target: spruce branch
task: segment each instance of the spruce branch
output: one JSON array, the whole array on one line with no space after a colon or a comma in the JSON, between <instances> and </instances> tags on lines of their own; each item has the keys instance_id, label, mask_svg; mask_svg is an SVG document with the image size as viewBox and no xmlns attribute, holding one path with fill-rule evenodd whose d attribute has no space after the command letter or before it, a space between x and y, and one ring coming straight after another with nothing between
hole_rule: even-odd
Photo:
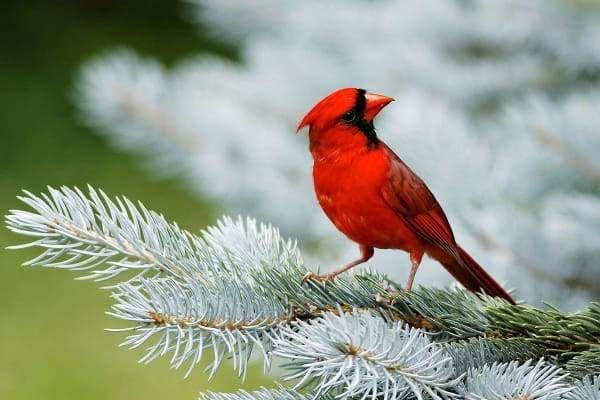
<instances>
[{"instance_id":1,"label":"spruce branch","mask_svg":"<svg viewBox=\"0 0 600 400\"><path fill-rule=\"evenodd\" d=\"M243 390L236 393L219 393L209 392L201 395L199 400L312 400L313 396L305 396L293 390L283 389L263 389L252 392L243 391ZM321 395L318 399L327 400L334 400L330 395Z\"/></svg>"},{"instance_id":2,"label":"spruce branch","mask_svg":"<svg viewBox=\"0 0 600 400\"><path fill-rule=\"evenodd\" d=\"M190 374L193 367L201 361L204 349L211 349L213 360L206 368L211 378L227 354L233 361L233 366L240 376L245 377L252 349L259 348L267 366L270 359L274 329L288 321L291 316L282 304L257 291L249 285L234 280L210 281L201 280L184 282L169 278L140 279L118 285L112 296L116 301L109 315L136 324L124 330L134 332L121 344L134 349L154 339L155 343L148 348L140 362L148 363L161 356L172 352L171 366L177 368L189 361L189 367L185 376Z\"/></svg>"},{"instance_id":3,"label":"spruce branch","mask_svg":"<svg viewBox=\"0 0 600 400\"><path fill-rule=\"evenodd\" d=\"M584 351L576 355L566 363L565 368L574 379L582 379L591 376L596 375L600 376L600 345L596 345L596 346L587 351Z\"/></svg>"},{"instance_id":4,"label":"spruce branch","mask_svg":"<svg viewBox=\"0 0 600 400\"><path fill-rule=\"evenodd\" d=\"M135 332L122 344L134 348L156 338L156 343L149 348L141 361L148 362L169 352L173 352L171 366L179 367L189 360L188 374L201 359L205 348L213 349L213 361L208 367L211 377L226 354L233 358L235 367L243 377L253 348L259 348L268 366L272 328L292 318L289 308L252 281L250 271L266 264L274 268L281 264L302 262L295 242L282 240L277 230L249 219L235 221L227 217L197 237L168 222L160 215L124 198L113 201L105 194L90 187L88 197L81 190L64 187L58 190L49 187L49 194L38 196L28 193L20 199L34 211L13 210L6 218L8 227L15 232L40 238L33 242L12 248L35 246L43 248L42 254L26 264L87 271L84 277L104 281L130 269L139 273L112 287L116 303L109 314L135 324L124 329Z\"/></svg>"},{"instance_id":5,"label":"spruce branch","mask_svg":"<svg viewBox=\"0 0 600 400\"><path fill-rule=\"evenodd\" d=\"M420 400L426 394L437 400L457 397L450 389L462 378L453 378L452 361L440 345L433 343L423 331L408 327L400 323L389 324L385 320L367 312L356 312L350 315L340 311L336 314L326 312L321 318L307 322L299 321L282 330L275 344L274 354L288 360L289 373L286 379L300 379L296 387L315 386L316 396L333 390L337 398L372 398L390 399L403 398L410 392Z\"/></svg>"},{"instance_id":6,"label":"spruce branch","mask_svg":"<svg viewBox=\"0 0 600 400\"><path fill-rule=\"evenodd\" d=\"M302 279L309 269L301 263L284 263L277 265L264 265L264 268L253 271L253 279L268 292L277 297L294 308L295 312L300 315L315 316L327 311L336 311L336 307L340 305L347 310L355 308L386 309L385 305L379 301L383 296L389 296L387 278L383 275L369 271L361 273L350 273L339 277L334 281L323 283L311 281L302 284Z\"/></svg>"},{"instance_id":7,"label":"spruce branch","mask_svg":"<svg viewBox=\"0 0 600 400\"><path fill-rule=\"evenodd\" d=\"M24 265L53 267L85 272L78 278L99 281L110 279L126 271L133 271L139 276L166 273L173 275L191 274L197 269L193 259L198 238L181 229L175 224L168 224L163 216L148 210L141 204L136 205L126 198L117 198L113 201L104 192L88 187L88 197L78 188L71 189L66 187L59 189L48 187L48 193L38 196L26 191L18 198L32 208L34 212L14 210L6 217L8 228L18 234L35 238L33 242L9 248L41 247L44 251L37 257L29 261ZM104 265L105 269L95 269Z\"/></svg>"},{"instance_id":8,"label":"spruce branch","mask_svg":"<svg viewBox=\"0 0 600 400\"><path fill-rule=\"evenodd\" d=\"M516 336L526 337L531 341L547 348L548 352L567 358L572 357L574 353L596 347L600 342L600 304L592 303L588 308L578 312L565 314L561 313L558 309L552 307L546 310L526 305L492 308L488 310L491 320L491 329L496 330L499 335L507 337Z\"/></svg>"},{"instance_id":9,"label":"spruce branch","mask_svg":"<svg viewBox=\"0 0 600 400\"><path fill-rule=\"evenodd\" d=\"M592 377L588 376L581 381L575 384L573 390L565 395L565 400L600 400L600 375Z\"/></svg>"},{"instance_id":10,"label":"spruce branch","mask_svg":"<svg viewBox=\"0 0 600 400\"><path fill-rule=\"evenodd\" d=\"M224 218L195 236L166 221L161 215L121 197L111 201L103 192L90 188L86 196L80 189L49 189L49 193L38 196L28 193L21 198L33 211L13 210L6 218L8 228L36 240L13 248L40 247L43 253L28 264L85 271L85 277L101 280L118 277L121 281L109 287L114 302L109 314L129 325L115 330L129 332L122 345L132 348L147 346L141 361L147 363L166 355L175 369L187 365L187 374L211 353L206 370L212 377L225 358L233 360L233 368L244 377L253 352L259 352L267 369L273 357L284 360L288 378L297 380L297 389L314 390L306 395L285 389L233 394L208 394L206 399L274 399L353 398L406 399L486 398L490 392L521 394L531 399L551 399L573 388L565 373L576 379L598 374L600 339L600 304L594 303L582 311L565 314L554 308L540 309L523 304L514 306L500 300L458 289L416 288L409 294L383 274L369 272L346 274L332 282L301 282L308 268L304 265L296 242L282 238L278 230L250 219ZM587 378L574 386L588 391L596 385ZM549 358L565 369L532 360Z\"/></svg>"},{"instance_id":11,"label":"spruce branch","mask_svg":"<svg viewBox=\"0 0 600 400\"><path fill-rule=\"evenodd\" d=\"M251 278L255 280L260 278L264 269L279 270L294 268L302 270L303 262L296 240L282 238L278 229L263 223L258 223L252 218L239 218L235 220L229 217L223 217L215 226L209 227L202 231L202 238L206 246L206 264L210 265L219 264L224 264L227 269L246 279Z\"/></svg>"},{"instance_id":12,"label":"spruce branch","mask_svg":"<svg viewBox=\"0 0 600 400\"><path fill-rule=\"evenodd\" d=\"M6 218L8 228L14 232L37 239L29 243L9 248L41 247L45 250L39 256L29 261L25 265L53 267L87 272L79 279L107 280L127 271L134 271L140 276L159 274L166 274L179 277L228 272L237 277L249 278L250 269L267 264L275 269L281 264L302 263L296 242L282 240L277 229L250 220L244 221L240 218L236 221L226 217L214 227L204 231L200 237L179 228L176 224L167 222L163 216L147 209L142 203L136 204L124 197L111 200L103 191L88 187L88 196L77 188L72 189L65 187L58 189L48 187L48 193L37 196L29 192L18 198L34 210L30 211L12 210ZM105 264L105 269L95 269Z\"/></svg>"},{"instance_id":13,"label":"spruce branch","mask_svg":"<svg viewBox=\"0 0 600 400\"><path fill-rule=\"evenodd\" d=\"M504 363L512 361L519 361L524 362L530 359L538 359L545 354L545 348L523 338L512 338L506 339L478 337L464 340L451 341L444 343L444 348L448 355L453 359L453 363L456 375L466 373L468 370L478 368L490 363Z\"/></svg>"},{"instance_id":14,"label":"spruce branch","mask_svg":"<svg viewBox=\"0 0 600 400\"><path fill-rule=\"evenodd\" d=\"M539 360L535 365L530 360L522 364L515 362L486 365L477 369L470 370L466 377L464 393L467 400L494 400L517 399L540 400L560 400L563 394L568 393L571 389L567 379L567 375L559 368L551 364L547 364L543 360Z\"/></svg>"},{"instance_id":15,"label":"spruce branch","mask_svg":"<svg viewBox=\"0 0 600 400\"><path fill-rule=\"evenodd\" d=\"M437 331L443 331L445 335L457 338L465 338L482 335L489 331L489 316L486 311L491 308L507 305L505 301L487 296L479 295L459 289L445 289L421 287L417 290L407 293L398 288L399 295L395 297L392 306L405 320L414 325Z\"/></svg>"}]
</instances>

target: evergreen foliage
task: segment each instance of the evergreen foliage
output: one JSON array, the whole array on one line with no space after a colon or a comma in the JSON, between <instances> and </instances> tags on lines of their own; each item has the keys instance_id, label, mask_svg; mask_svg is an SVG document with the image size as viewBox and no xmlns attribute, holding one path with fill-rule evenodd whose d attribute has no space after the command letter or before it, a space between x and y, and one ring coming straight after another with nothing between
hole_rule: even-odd
<instances>
[{"instance_id":1,"label":"evergreen foliage","mask_svg":"<svg viewBox=\"0 0 600 400\"><path fill-rule=\"evenodd\" d=\"M385 276L370 271L344 275L332 282L300 284L309 267L303 262L296 243L282 238L277 229L251 220L226 218L197 235L186 231L152 211L125 198L112 199L91 187L87 192L63 187L38 196L27 192L20 198L31 210L12 210L6 218L8 228L33 240L12 248L39 247L42 253L25 265L66 269L77 273L77 277L111 284L104 287L115 301L109 315L128 323L128 327L115 330L128 332L123 346L148 348L140 361L148 363L159 357L169 357L173 368L185 367L189 375L195 366L210 357L205 371L212 376L227 358L243 378L254 353L262 359L266 369L276 360L281 361L286 377L296 389L263 390L252 393L223 394L211 393L202 396L207 400L295 400L316 398L397 399L599 399L600 304L594 303L580 311L566 314L553 307L539 308L523 304L513 306L503 301L455 288L448 289L419 287L408 293Z\"/></svg>"}]
</instances>

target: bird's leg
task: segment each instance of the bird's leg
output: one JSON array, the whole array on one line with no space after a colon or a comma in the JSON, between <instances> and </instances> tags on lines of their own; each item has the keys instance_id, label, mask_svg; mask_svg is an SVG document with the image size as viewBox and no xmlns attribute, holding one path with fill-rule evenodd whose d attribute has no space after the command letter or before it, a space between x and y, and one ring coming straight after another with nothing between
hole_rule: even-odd
<instances>
[{"instance_id":1,"label":"bird's leg","mask_svg":"<svg viewBox=\"0 0 600 400\"><path fill-rule=\"evenodd\" d=\"M411 264L411 268L407 282L405 286L405 291L410 293L412 286L413 282L418 268L422 259L424 253L422 250L418 250L415 252L411 252L410 255ZM400 296L402 294L390 286L386 287L387 295L378 295L375 299L379 302L390 305L393 304Z\"/></svg>"},{"instance_id":2,"label":"bird's leg","mask_svg":"<svg viewBox=\"0 0 600 400\"><path fill-rule=\"evenodd\" d=\"M417 252L411 252L410 255L411 264L411 268L407 282L405 286L405 292L409 293L411 291L413 283L417 270L420 265L424 252L425 251L420 250L415 251ZM386 287L387 295L377 295L376 300L381 303L392 305L402 294L390 286Z\"/></svg>"},{"instance_id":3,"label":"bird's leg","mask_svg":"<svg viewBox=\"0 0 600 400\"><path fill-rule=\"evenodd\" d=\"M416 272L420 264L412 262L411 268L407 282L405 286L406 291L410 292L412 288L413 283Z\"/></svg>"},{"instance_id":4,"label":"bird's leg","mask_svg":"<svg viewBox=\"0 0 600 400\"><path fill-rule=\"evenodd\" d=\"M411 268L407 282L405 286L405 291L410 292L412 288L413 283L417 270L420 265L423 255L423 251L418 251L420 252L411 252L410 255L411 264Z\"/></svg>"},{"instance_id":5,"label":"bird's leg","mask_svg":"<svg viewBox=\"0 0 600 400\"><path fill-rule=\"evenodd\" d=\"M361 257L345 265L339 269L325 274L320 275L312 271L305 274L302 280L302 284L309 280L315 280L323 282L330 281L334 280L338 275L352 268L369 260L373 256L374 252L374 248L362 245L360 245Z\"/></svg>"}]
</instances>

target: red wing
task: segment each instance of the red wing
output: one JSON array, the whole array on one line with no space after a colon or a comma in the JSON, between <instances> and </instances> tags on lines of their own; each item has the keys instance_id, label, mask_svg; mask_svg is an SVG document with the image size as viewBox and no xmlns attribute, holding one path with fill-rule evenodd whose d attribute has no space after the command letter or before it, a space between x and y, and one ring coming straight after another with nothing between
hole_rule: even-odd
<instances>
[{"instance_id":1,"label":"red wing","mask_svg":"<svg viewBox=\"0 0 600 400\"><path fill-rule=\"evenodd\" d=\"M382 196L389 206L394 209L415 234L428 243L436 245L446 250L451 254L457 256L456 243L451 227L443 210L427 186L391 149L387 148L391 161L388 179L382 189Z\"/></svg>"}]
</instances>

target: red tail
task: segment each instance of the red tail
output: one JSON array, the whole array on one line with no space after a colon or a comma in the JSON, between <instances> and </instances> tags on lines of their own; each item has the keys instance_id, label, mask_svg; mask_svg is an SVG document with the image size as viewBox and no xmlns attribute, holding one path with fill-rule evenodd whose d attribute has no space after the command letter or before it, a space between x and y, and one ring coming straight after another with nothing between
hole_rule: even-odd
<instances>
[{"instance_id":1,"label":"red tail","mask_svg":"<svg viewBox=\"0 0 600 400\"><path fill-rule=\"evenodd\" d=\"M459 254L461 261L453 260L450 262L442 262L447 271L467 289L475 292L482 291L489 295L502 298L512 304L516 304L512 297L503 289L499 283L493 279L469 254L460 247L458 247Z\"/></svg>"}]
</instances>

